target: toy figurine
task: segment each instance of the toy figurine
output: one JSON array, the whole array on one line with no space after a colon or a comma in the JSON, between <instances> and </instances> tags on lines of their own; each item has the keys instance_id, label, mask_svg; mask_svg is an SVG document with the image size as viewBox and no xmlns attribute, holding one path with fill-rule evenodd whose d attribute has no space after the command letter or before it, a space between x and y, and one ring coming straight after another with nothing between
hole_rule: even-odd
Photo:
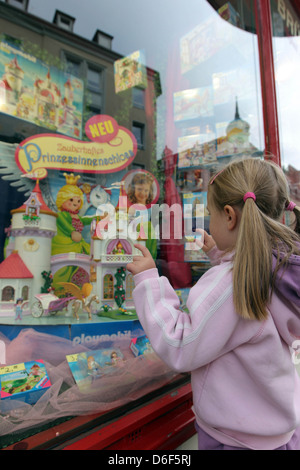
<instances>
[{"instance_id":1,"label":"toy figurine","mask_svg":"<svg viewBox=\"0 0 300 470\"><path fill-rule=\"evenodd\" d=\"M89 356L87 359L87 373L93 377L98 377L102 375L101 372L101 367L96 361L94 357L95 356Z\"/></svg>"},{"instance_id":2,"label":"toy figurine","mask_svg":"<svg viewBox=\"0 0 300 470\"><path fill-rule=\"evenodd\" d=\"M72 302L72 306L73 314L78 321L79 319L78 312L80 307L87 312L90 320L92 319L92 313L91 306L92 302L100 303L97 295L91 295L93 287L92 284L88 283L83 284L82 288L80 288L76 285L72 283L66 282L60 282L59 284L63 287L66 293L68 293L77 298Z\"/></svg>"},{"instance_id":3,"label":"toy figurine","mask_svg":"<svg viewBox=\"0 0 300 470\"><path fill-rule=\"evenodd\" d=\"M22 311L23 298L18 298L16 302L15 309L15 320L22 320L22 315L23 309Z\"/></svg>"},{"instance_id":4,"label":"toy figurine","mask_svg":"<svg viewBox=\"0 0 300 470\"><path fill-rule=\"evenodd\" d=\"M90 245L83 239L82 232L85 225L90 225L93 217L82 217L78 215L84 201L84 194L77 185L77 180L81 177L77 175L63 173L67 184L59 189L56 200L56 204L59 211L57 219L57 232L52 241L52 255L72 252L77 253L90 254ZM54 289L58 288L57 284L61 281L71 282L73 277L79 269L77 266L67 266L54 274L53 283Z\"/></svg>"}]
</instances>

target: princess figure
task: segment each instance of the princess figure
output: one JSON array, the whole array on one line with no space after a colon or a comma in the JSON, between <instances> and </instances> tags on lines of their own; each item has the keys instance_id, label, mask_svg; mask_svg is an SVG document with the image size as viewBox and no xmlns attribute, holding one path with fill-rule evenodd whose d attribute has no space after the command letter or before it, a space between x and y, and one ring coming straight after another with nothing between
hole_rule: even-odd
<instances>
[{"instance_id":1,"label":"princess figure","mask_svg":"<svg viewBox=\"0 0 300 470\"><path fill-rule=\"evenodd\" d=\"M62 254L71 252L76 253L90 254L90 245L83 239L82 232L85 225L91 225L92 217L82 217L78 215L84 201L84 196L82 190L77 186L77 182L80 177L79 175L75 176L73 173L69 174L64 173L67 184L62 187L58 192L56 200L56 204L59 211L57 219L57 233L53 239L52 244L52 255ZM54 288L57 283L62 281L67 282L71 281L74 275L79 269L75 266L66 266L54 274L53 283Z\"/></svg>"}]
</instances>

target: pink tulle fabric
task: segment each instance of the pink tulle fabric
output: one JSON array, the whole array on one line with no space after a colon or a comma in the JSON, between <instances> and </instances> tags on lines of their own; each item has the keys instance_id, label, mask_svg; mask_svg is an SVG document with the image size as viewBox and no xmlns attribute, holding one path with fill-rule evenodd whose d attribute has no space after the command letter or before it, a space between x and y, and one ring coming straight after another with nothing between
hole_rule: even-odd
<instances>
[{"instance_id":1,"label":"pink tulle fabric","mask_svg":"<svg viewBox=\"0 0 300 470\"><path fill-rule=\"evenodd\" d=\"M0 332L0 340L6 343L6 364L0 365L10 365L33 360L43 359L52 385L36 403L31 405L17 400L13 400L13 407L7 405L7 400L0 400L0 436L21 432L27 428L43 424L61 417L85 415L108 411L133 401L154 390L167 384L178 374L170 369L158 358L154 352L145 356L135 357L129 347L131 339L119 339L115 342L101 342L89 344L89 348L82 345L74 345L71 340L66 339L52 335L38 332L33 329L23 329L17 337L11 341ZM88 393L82 393L76 384L66 359L66 355L112 347L120 349L124 357L123 367L117 369L114 373L97 379L93 384Z\"/></svg>"}]
</instances>

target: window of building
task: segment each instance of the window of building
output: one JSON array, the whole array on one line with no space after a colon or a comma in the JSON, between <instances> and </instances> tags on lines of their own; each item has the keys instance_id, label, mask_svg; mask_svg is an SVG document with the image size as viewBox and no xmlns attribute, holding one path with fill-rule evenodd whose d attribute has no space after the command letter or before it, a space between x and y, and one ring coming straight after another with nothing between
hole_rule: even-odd
<instances>
[{"instance_id":1,"label":"window of building","mask_svg":"<svg viewBox=\"0 0 300 470\"><path fill-rule=\"evenodd\" d=\"M102 47L109 49L112 49L112 43L113 37L108 34L103 32L99 30L97 30L92 40Z\"/></svg>"},{"instance_id":2,"label":"window of building","mask_svg":"<svg viewBox=\"0 0 300 470\"><path fill-rule=\"evenodd\" d=\"M54 24L55 24L61 28L71 32L73 32L73 31L75 20L76 19L60 11L56 10L55 13L54 19L53 20Z\"/></svg>"},{"instance_id":3,"label":"window of building","mask_svg":"<svg viewBox=\"0 0 300 470\"><path fill-rule=\"evenodd\" d=\"M72 55L66 53L62 55L65 62L65 71L85 81L86 96L85 97L85 104L86 108L85 121L94 115L101 114L103 111L104 79L104 71L102 68L96 67L84 60Z\"/></svg>"},{"instance_id":4,"label":"window of building","mask_svg":"<svg viewBox=\"0 0 300 470\"><path fill-rule=\"evenodd\" d=\"M89 66L87 68L87 79L88 101L87 106L88 104L89 117L93 116L91 115L101 114L102 110L103 102L103 71L98 69L93 68Z\"/></svg>"},{"instance_id":5,"label":"window of building","mask_svg":"<svg viewBox=\"0 0 300 470\"><path fill-rule=\"evenodd\" d=\"M29 287L27 286L23 286L22 291L22 297L24 301L29 299Z\"/></svg>"},{"instance_id":6,"label":"window of building","mask_svg":"<svg viewBox=\"0 0 300 470\"><path fill-rule=\"evenodd\" d=\"M145 96L145 91L142 89L137 87L133 87L132 90L132 102L134 107L138 107L139 108L144 109L145 105L144 106Z\"/></svg>"},{"instance_id":7,"label":"window of building","mask_svg":"<svg viewBox=\"0 0 300 470\"><path fill-rule=\"evenodd\" d=\"M111 274L107 274L104 276L103 283L103 298L106 299L113 299L114 291L114 285L113 277Z\"/></svg>"},{"instance_id":8,"label":"window of building","mask_svg":"<svg viewBox=\"0 0 300 470\"><path fill-rule=\"evenodd\" d=\"M132 273L127 276L126 283L126 298L128 299L132 299L132 293L135 285L134 284Z\"/></svg>"},{"instance_id":9,"label":"window of building","mask_svg":"<svg viewBox=\"0 0 300 470\"><path fill-rule=\"evenodd\" d=\"M4 301L12 301L14 300L15 292L14 288L11 286L5 286L2 291L2 295L1 300Z\"/></svg>"},{"instance_id":10,"label":"window of building","mask_svg":"<svg viewBox=\"0 0 300 470\"><path fill-rule=\"evenodd\" d=\"M13 6L24 10L27 11L28 5L29 0L6 0L6 4L7 3Z\"/></svg>"},{"instance_id":11,"label":"window of building","mask_svg":"<svg viewBox=\"0 0 300 470\"><path fill-rule=\"evenodd\" d=\"M140 149L144 149L145 147L145 125L142 123L137 122L133 122L132 128L132 132L134 135L137 141L138 148Z\"/></svg>"},{"instance_id":12,"label":"window of building","mask_svg":"<svg viewBox=\"0 0 300 470\"><path fill-rule=\"evenodd\" d=\"M66 72L77 77L80 77L82 73L81 72L81 63L80 61L70 57L66 57L65 61L66 63L65 68Z\"/></svg>"}]
</instances>

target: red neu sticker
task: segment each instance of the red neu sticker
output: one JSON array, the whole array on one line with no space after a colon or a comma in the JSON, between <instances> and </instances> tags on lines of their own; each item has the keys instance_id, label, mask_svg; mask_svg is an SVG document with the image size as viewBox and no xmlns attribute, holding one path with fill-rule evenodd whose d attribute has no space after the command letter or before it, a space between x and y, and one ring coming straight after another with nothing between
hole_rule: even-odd
<instances>
[{"instance_id":1,"label":"red neu sticker","mask_svg":"<svg viewBox=\"0 0 300 470\"><path fill-rule=\"evenodd\" d=\"M85 126L85 131L88 138L93 141L103 143L108 143L117 136L119 129L118 123L113 117L106 115L96 115L88 120Z\"/></svg>"}]
</instances>

